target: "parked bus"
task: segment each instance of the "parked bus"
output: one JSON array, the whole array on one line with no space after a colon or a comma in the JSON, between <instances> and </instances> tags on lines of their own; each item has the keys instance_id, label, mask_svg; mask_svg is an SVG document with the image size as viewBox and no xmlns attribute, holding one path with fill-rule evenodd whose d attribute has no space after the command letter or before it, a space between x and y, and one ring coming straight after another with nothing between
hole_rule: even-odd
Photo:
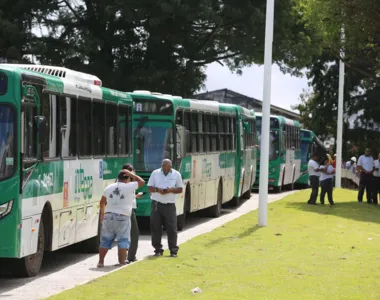
<instances>
[{"instance_id":1,"label":"parked bus","mask_svg":"<svg viewBox=\"0 0 380 300\"><path fill-rule=\"evenodd\" d=\"M270 115L270 140L269 163L269 172L268 185L270 190L274 190L276 192L281 192L284 187L288 187L289 189L293 189L295 183L298 179L300 175L301 156L300 143L300 123L297 121L288 119L281 116ZM262 114L256 113L256 127L258 139L260 139L261 131ZM260 171L260 158L257 159L256 178L254 188L258 190Z\"/></svg>"},{"instance_id":2,"label":"parked bus","mask_svg":"<svg viewBox=\"0 0 380 300\"><path fill-rule=\"evenodd\" d=\"M0 65L0 152L2 156L0 163L0 188L2 195L0 202L0 258L10 258L7 262L13 271L19 276L33 276L39 273L45 250L54 251L76 243L83 242L83 249L90 252L97 252L99 243L99 203L104 186L114 181L123 163L132 162L131 153L132 100L129 94L101 87L101 80L94 76L59 67L28 65Z\"/></svg>"},{"instance_id":3,"label":"parked bus","mask_svg":"<svg viewBox=\"0 0 380 300\"><path fill-rule=\"evenodd\" d=\"M185 187L183 193L177 196L176 201L179 231L184 228L187 214L200 210L207 209L208 215L219 218L222 204L232 200L234 204L238 204L240 197L249 198L251 194L251 187L254 179L256 150L255 149L255 117L254 112L236 105L219 103L212 101L189 100L174 96L144 91L136 91L131 94L134 105L133 119L134 149L134 164L137 174L148 181L152 171L161 167L161 163L164 158L168 158L172 160L174 168L181 173ZM142 198L138 199L136 216L150 216L151 210L151 201L145 185L140 191L144 193Z\"/></svg>"},{"instance_id":4,"label":"parked bus","mask_svg":"<svg viewBox=\"0 0 380 300\"><path fill-rule=\"evenodd\" d=\"M301 188L305 188L309 186L308 170L308 163L313 153L317 153L320 160L325 156L328 152L323 144L314 133L310 130L305 129L301 129L300 133L301 145L301 173L299 178L296 182L297 186Z\"/></svg>"}]
</instances>

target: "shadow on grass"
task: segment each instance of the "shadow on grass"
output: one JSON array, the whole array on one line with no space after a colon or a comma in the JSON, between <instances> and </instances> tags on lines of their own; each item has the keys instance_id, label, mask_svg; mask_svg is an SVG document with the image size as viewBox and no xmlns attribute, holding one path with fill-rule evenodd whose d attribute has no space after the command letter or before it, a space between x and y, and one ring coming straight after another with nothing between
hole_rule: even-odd
<instances>
[{"instance_id":1,"label":"shadow on grass","mask_svg":"<svg viewBox=\"0 0 380 300\"><path fill-rule=\"evenodd\" d=\"M380 214L380 209L379 205L369 204L365 202L360 203L352 201L346 202L335 202L335 206L330 206L329 204L321 205L320 204L314 205L310 205L306 203L292 202L286 204L286 207L293 208L304 211L309 212L316 213L324 215L331 215L363 222L380 223L379 212Z\"/></svg>"},{"instance_id":2,"label":"shadow on grass","mask_svg":"<svg viewBox=\"0 0 380 300\"><path fill-rule=\"evenodd\" d=\"M206 245L210 246L217 245L222 243L227 240L231 240L244 238L249 236L256 232L256 231L261 228L257 225L255 225L251 227L242 232L238 235L234 236L229 236L221 238L216 239L211 241Z\"/></svg>"}]
</instances>

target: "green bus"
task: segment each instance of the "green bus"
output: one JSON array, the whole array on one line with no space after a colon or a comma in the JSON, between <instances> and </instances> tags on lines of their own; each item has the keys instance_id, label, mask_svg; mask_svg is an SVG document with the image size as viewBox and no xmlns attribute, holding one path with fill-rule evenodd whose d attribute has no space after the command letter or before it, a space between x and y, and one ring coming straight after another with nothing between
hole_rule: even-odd
<instances>
[{"instance_id":1,"label":"green bus","mask_svg":"<svg viewBox=\"0 0 380 300\"><path fill-rule=\"evenodd\" d=\"M305 129L301 129L300 133L301 147L301 172L300 176L296 182L296 185L301 188L305 188L309 186L308 169L308 163L313 153L317 153L319 158L322 159L328 152L326 148L316 135L315 135L313 131Z\"/></svg>"},{"instance_id":2,"label":"green bus","mask_svg":"<svg viewBox=\"0 0 380 300\"><path fill-rule=\"evenodd\" d=\"M152 171L160 167L163 159L168 158L172 160L174 168L181 173L185 188L182 194L177 195L176 203L178 220L178 229L183 230L187 214L206 209L208 216L219 217L222 204L231 200L237 206L241 197L250 198L255 171L256 148L255 129L255 116L254 112L236 105L219 103L214 101L190 100L175 96L143 91L136 91L131 94L134 106L133 117L134 150L133 159L137 174L148 181ZM137 200L136 216L150 216L151 210L151 199L146 186L140 189L143 194L142 198Z\"/></svg>"},{"instance_id":3,"label":"green bus","mask_svg":"<svg viewBox=\"0 0 380 300\"><path fill-rule=\"evenodd\" d=\"M0 258L4 258L8 266L19 276L34 276L39 272L45 251L54 251L76 243L83 242L83 249L90 252L97 252L99 243L99 202L105 186L114 181L123 163L132 161L131 128L132 118L132 98L126 93L101 87L101 80L94 76L59 67L35 65L0 65L0 187L3 195L0 200Z\"/></svg>"},{"instance_id":4,"label":"green bus","mask_svg":"<svg viewBox=\"0 0 380 300\"><path fill-rule=\"evenodd\" d=\"M268 182L269 190L273 190L276 192L281 192L284 187L288 187L289 189L293 189L295 183L298 179L300 175L301 156L300 143L300 131L301 127L298 121L288 119L281 116L270 115L270 140L269 163L269 175ZM256 113L256 127L258 140L260 140L262 119L262 114ZM254 189L259 189L260 163L260 158L257 159L256 176L256 180L254 185Z\"/></svg>"}]
</instances>

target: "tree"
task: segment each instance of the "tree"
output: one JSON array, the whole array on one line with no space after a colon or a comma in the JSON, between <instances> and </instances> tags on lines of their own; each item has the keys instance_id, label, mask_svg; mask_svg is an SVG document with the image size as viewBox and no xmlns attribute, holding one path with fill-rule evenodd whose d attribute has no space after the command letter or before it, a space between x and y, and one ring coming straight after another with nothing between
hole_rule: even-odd
<instances>
[{"instance_id":1,"label":"tree","mask_svg":"<svg viewBox=\"0 0 380 300\"><path fill-rule=\"evenodd\" d=\"M201 87L205 79L204 67L213 62L225 63L234 71L240 72L243 66L263 62L264 54L265 0L248 0L240 1L218 0L152 0L130 1L106 0L85 0L81 2L66 0L55 0L57 9L40 20L50 31L42 37L34 37L32 51L42 63L61 65L95 74L102 78L104 85L124 90L142 89L189 96ZM273 54L274 62L278 63L283 71L296 73L308 62L318 49L314 46L312 33L304 28L300 15L295 6L295 0L283 0L276 3L275 32Z\"/></svg>"}]
</instances>

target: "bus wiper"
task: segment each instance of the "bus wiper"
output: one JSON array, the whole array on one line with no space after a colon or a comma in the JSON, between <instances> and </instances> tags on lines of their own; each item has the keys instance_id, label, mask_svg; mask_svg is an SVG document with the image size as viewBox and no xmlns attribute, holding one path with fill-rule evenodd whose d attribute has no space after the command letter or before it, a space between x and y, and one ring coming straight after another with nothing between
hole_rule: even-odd
<instances>
[{"instance_id":1,"label":"bus wiper","mask_svg":"<svg viewBox=\"0 0 380 300\"><path fill-rule=\"evenodd\" d=\"M144 126L144 125L148 119L148 118L149 117L145 116L141 118L139 122L138 127L136 128L134 133L135 137L136 138L137 138L141 131Z\"/></svg>"}]
</instances>

